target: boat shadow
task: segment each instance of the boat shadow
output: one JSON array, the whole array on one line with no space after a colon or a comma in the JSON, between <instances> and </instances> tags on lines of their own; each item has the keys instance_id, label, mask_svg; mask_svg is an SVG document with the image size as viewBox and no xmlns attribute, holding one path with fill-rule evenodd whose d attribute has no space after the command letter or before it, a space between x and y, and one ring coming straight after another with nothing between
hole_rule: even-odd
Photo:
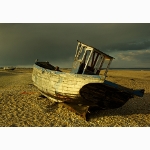
<instances>
[{"instance_id":1,"label":"boat shadow","mask_svg":"<svg viewBox=\"0 0 150 150\"><path fill-rule=\"evenodd\" d=\"M99 117L110 116L118 116L116 115L123 116L137 114L150 114L150 93L145 93L143 97L136 97L129 100L121 107L116 109L104 110L92 110L88 115L87 120L89 121L91 119Z\"/></svg>"},{"instance_id":2,"label":"boat shadow","mask_svg":"<svg viewBox=\"0 0 150 150\"><path fill-rule=\"evenodd\" d=\"M143 97L136 97L129 100L121 107L116 109L112 109L104 110L95 109L89 110L90 114L89 112L88 114L87 107L83 107L79 106L76 104L75 105L71 103L60 103L49 101L48 102L46 96L40 95L38 99L39 103L39 104L41 108L45 113L49 113L56 110L60 109L64 107L70 110L70 111L75 113L80 116L87 121L89 121L92 119L107 116L126 116L136 114L150 114L150 93L145 93ZM46 104L44 103L47 102L46 108L45 106L44 108L42 103Z\"/></svg>"}]
</instances>

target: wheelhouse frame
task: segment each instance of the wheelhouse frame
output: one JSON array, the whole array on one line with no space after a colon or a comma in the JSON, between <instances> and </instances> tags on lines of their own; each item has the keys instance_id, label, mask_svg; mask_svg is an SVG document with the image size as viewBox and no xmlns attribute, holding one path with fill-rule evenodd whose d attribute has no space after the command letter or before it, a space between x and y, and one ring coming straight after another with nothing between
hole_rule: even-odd
<instances>
[{"instance_id":1,"label":"wheelhouse frame","mask_svg":"<svg viewBox=\"0 0 150 150\"><path fill-rule=\"evenodd\" d=\"M80 42L81 41L76 41L78 42L74 59L72 70L71 72L73 73L80 74L98 75L102 72L100 71L105 69L104 74L105 78L106 77L109 67L111 63L114 58L108 55L93 47ZM103 65L106 61L107 59L107 63L105 68L103 68Z\"/></svg>"}]
</instances>

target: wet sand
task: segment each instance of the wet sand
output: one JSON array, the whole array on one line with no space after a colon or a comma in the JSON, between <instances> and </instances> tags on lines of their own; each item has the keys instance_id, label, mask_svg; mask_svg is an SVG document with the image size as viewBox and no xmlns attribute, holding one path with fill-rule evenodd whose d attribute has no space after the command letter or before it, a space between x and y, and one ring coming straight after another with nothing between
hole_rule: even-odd
<instances>
[{"instance_id":1,"label":"wet sand","mask_svg":"<svg viewBox=\"0 0 150 150\"><path fill-rule=\"evenodd\" d=\"M131 99L122 107L117 109L109 110L102 110L96 111L89 116L89 121L84 120L83 118L68 110L68 108L61 104L54 103L47 99L43 97L39 97L40 94L37 88L33 86L31 78L32 73L32 69L18 69L11 71L7 71L0 68L0 126L3 127L16 127L14 126L21 127L41 127L58 127L56 126L65 127L145 127L150 126L150 71L145 71L113 70L109 70L107 80L120 84L129 88L138 89L145 89L144 97L136 97Z\"/></svg>"}]
</instances>

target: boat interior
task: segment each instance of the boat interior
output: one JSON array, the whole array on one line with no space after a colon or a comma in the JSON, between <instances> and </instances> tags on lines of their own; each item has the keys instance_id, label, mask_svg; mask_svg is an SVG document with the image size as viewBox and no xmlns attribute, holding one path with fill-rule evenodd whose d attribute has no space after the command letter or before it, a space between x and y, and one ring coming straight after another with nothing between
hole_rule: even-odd
<instances>
[{"instance_id":1,"label":"boat interior","mask_svg":"<svg viewBox=\"0 0 150 150\"><path fill-rule=\"evenodd\" d=\"M46 69L58 71L62 72L57 65L56 67L55 67L48 62L49 61L44 62L40 62L36 61L35 64L41 67Z\"/></svg>"}]
</instances>

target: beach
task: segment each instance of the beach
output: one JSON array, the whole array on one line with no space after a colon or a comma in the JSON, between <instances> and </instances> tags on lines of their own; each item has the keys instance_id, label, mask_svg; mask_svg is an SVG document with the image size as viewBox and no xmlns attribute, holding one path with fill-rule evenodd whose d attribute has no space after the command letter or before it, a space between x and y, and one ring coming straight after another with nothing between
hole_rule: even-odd
<instances>
[{"instance_id":1,"label":"beach","mask_svg":"<svg viewBox=\"0 0 150 150\"><path fill-rule=\"evenodd\" d=\"M42 96L40 98L40 94L37 88L33 85L31 75L32 77L32 68L30 69L16 68L18 69L5 71L7 70L0 69L0 126L3 127L149 127L150 125L150 71L138 70L135 71L131 70L109 70L107 76L107 80L108 80L126 87L134 89L145 89L144 97L135 97L129 100L125 105L120 108L115 109L111 110L98 110L93 113L89 115L89 120L87 121L80 116L71 111L61 103L55 103Z\"/></svg>"}]
</instances>

